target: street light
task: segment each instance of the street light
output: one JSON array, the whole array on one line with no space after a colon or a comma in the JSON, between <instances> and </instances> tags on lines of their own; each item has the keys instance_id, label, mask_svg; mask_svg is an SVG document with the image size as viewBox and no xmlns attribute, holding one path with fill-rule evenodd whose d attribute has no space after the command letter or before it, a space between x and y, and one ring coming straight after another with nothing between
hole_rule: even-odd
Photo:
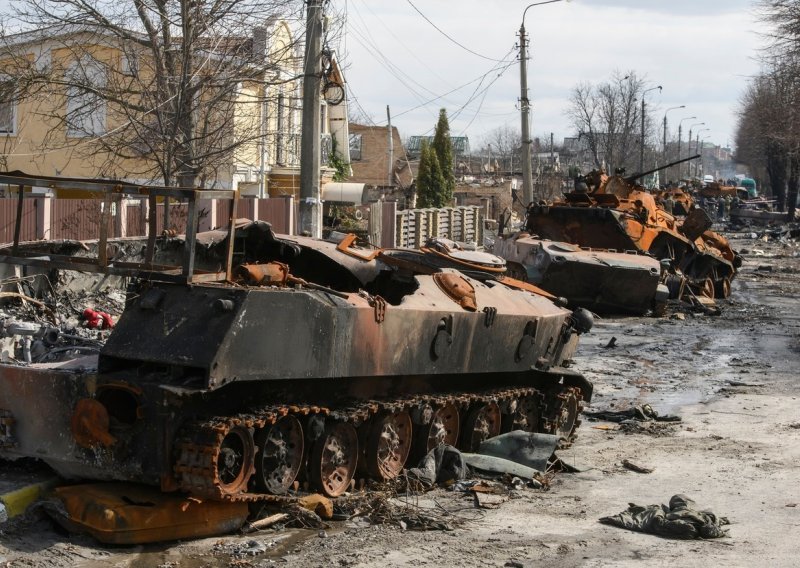
<instances>
[{"instance_id":1,"label":"street light","mask_svg":"<svg viewBox=\"0 0 800 568\"><path fill-rule=\"evenodd\" d=\"M690 125L688 141L688 155L692 155L691 154L692 129L696 126L701 126L706 124L703 122L694 123ZM691 172L690 164L687 164L687 175L690 176ZM678 167L682 170L682 165Z\"/></svg>"},{"instance_id":2,"label":"street light","mask_svg":"<svg viewBox=\"0 0 800 568\"><path fill-rule=\"evenodd\" d=\"M698 177L699 177L704 174L704 168L702 156L703 148L705 140L709 139L711 137L709 136L704 136L700 141L700 150L699 152L701 156L699 167Z\"/></svg>"},{"instance_id":3,"label":"street light","mask_svg":"<svg viewBox=\"0 0 800 568\"><path fill-rule=\"evenodd\" d=\"M667 113L672 110L680 109L685 108L685 104L680 106L672 107L667 109L664 114L663 123L663 165L666 165L668 163L667 152Z\"/></svg>"},{"instance_id":4,"label":"street light","mask_svg":"<svg viewBox=\"0 0 800 568\"><path fill-rule=\"evenodd\" d=\"M695 152L700 154L700 164L702 164L702 151L700 151L700 132L708 131L712 130L709 128L703 128L697 130L696 135ZM699 171L697 162L695 165L695 175L697 176ZM691 174L691 167L690 172Z\"/></svg>"},{"instance_id":5,"label":"street light","mask_svg":"<svg viewBox=\"0 0 800 568\"><path fill-rule=\"evenodd\" d=\"M677 159L680 160L681 158L682 130L682 122L688 120L697 119L696 115L691 117L685 117L679 121L678 138L678 155ZM678 163L678 177L680 180L681 172L681 167Z\"/></svg>"},{"instance_id":6,"label":"street light","mask_svg":"<svg viewBox=\"0 0 800 568\"><path fill-rule=\"evenodd\" d=\"M523 198L525 207L533 201L532 189L532 169L530 123L529 113L530 109L530 101L528 97L527 76L527 40L525 26L525 17L528 9L537 6L570 0L547 0L530 4L523 10L522 22L519 30L520 44L520 99L521 121L522 149L523 191Z\"/></svg>"},{"instance_id":7,"label":"street light","mask_svg":"<svg viewBox=\"0 0 800 568\"><path fill-rule=\"evenodd\" d=\"M662 86L659 86L644 90L642 93L641 102L641 137L640 154L639 173L644 172L644 157L645 135L645 97L646 93L658 89L656 90L662 91Z\"/></svg>"}]
</instances>

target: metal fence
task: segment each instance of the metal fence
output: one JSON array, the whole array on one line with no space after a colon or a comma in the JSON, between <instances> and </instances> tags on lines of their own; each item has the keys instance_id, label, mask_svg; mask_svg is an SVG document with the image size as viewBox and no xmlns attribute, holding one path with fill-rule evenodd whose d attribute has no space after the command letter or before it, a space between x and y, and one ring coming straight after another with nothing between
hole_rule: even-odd
<instances>
[{"instance_id":1,"label":"metal fence","mask_svg":"<svg viewBox=\"0 0 800 568\"><path fill-rule=\"evenodd\" d=\"M86 240L99 238L104 201L95 199L62 199L47 197L32 197L24 199L20 240L58 239ZM295 203L293 197L266 199L251 199L243 198L238 200L236 217L270 222L277 233L294 234L296 227ZM146 237L150 214L148 199L118 199L110 204L111 212L108 218L108 237ZM199 218L199 230L209 230L227 225L229 207L228 200L203 200ZM163 213L164 203L158 203L155 208L158 234L167 229L179 234L185 233L189 206L185 204L170 204L169 227L164 227ZM18 198L0 198L0 243L11 243L14 238L14 229Z\"/></svg>"}]
</instances>

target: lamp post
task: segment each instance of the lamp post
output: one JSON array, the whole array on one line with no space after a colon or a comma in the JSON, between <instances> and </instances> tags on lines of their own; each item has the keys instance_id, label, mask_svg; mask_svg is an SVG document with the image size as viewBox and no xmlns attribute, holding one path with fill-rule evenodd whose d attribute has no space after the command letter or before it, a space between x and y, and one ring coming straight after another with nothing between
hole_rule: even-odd
<instances>
[{"instance_id":1,"label":"lamp post","mask_svg":"<svg viewBox=\"0 0 800 568\"><path fill-rule=\"evenodd\" d=\"M697 122L699 123L694 123L690 125L689 131L688 144L688 151L687 158L691 153L692 129L696 126L701 126L706 124L703 122ZM687 164L687 176L690 176L691 174L690 164ZM678 167L682 169L682 164Z\"/></svg>"},{"instance_id":2,"label":"lamp post","mask_svg":"<svg viewBox=\"0 0 800 568\"><path fill-rule=\"evenodd\" d=\"M695 152L700 154L700 163L702 163L702 152L699 152L700 144L700 132L709 131L712 129L708 128L703 128L696 131L696 135ZM698 176L698 165L696 162L695 167L695 175ZM690 168L690 174L691 172L691 166Z\"/></svg>"},{"instance_id":3,"label":"lamp post","mask_svg":"<svg viewBox=\"0 0 800 568\"><path fill-rule=\"evenodd\" d=\"M709 139L711 137L709 136L705 136L700 142L700 147L699 152L701 156L701 159L699 164L699 168L698 177L704 174L704 169L702 157L703 148L705 140Z\"/></svg>"},{"instance_id":4,"label":"lamp post","mask_svg":"<svg viewBox=\"0 0 800 568\"><path fill-rule=\"evenodd\" d=\"M642 92L641 103L641 115L640 119L641 125L641 136L640 153L639 172L644 172L644 158L645 136L645 97L646 93L658 89L656 90L662 91L662 87L661 85L648 89L647 89Z\"/></svg>"},{"instance_id":5,"label":"lamp post","mask_svg":"<svg viewBox=\"0 0 800 568\"><path fill-rule=\"evenodd\" d=\"M521 121L522 151L523 196L525 207L533 201L532 187L532 169L530 123L530 101L528 97L527 76L527 37L525 27L525 17L528 9L536 6L570 0L547 0L530 4L523 10L522 22L519 30L520 68L520 99Z\"/></svg>"},{"instance_id":6,"label":"lamp post","mask_svg":"<svg viewBox=\"0 0 800 568\"><path fill-rule=\"evenodd\" d=\"M663 123L663 163L665 166L668 162L667 149L667 113L672 110L680 109L685 108L685 104L680 106L672 107L667 109L664 114Z\"/></svg>"},{"instance_id":7,"label":"lamp post","mask_svg":"<svg viewBox=\"0 0 800 568\"><path fill-rule=\"evenodd\" d=\"M682 122L686 120L697 119L696 115L691 117L685 117L679 121L678 138L678 153L677 160L681 160L682 129ZM681 168L679 163L678 168L678 179L680 179L681 173Z\"/></svg>"}]
</instances>

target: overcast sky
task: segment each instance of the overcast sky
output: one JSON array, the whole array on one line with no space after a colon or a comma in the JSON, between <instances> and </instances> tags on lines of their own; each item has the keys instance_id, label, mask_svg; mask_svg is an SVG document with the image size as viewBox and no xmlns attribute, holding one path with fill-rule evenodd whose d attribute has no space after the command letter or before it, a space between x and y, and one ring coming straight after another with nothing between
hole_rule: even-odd
<instances>
[{"instance_id":1,"label":"overcast sky","mask_svg":"<svg viewBox=\"0 0 800 568\"><path fill-rule=\"evenodd\" d=\"M571 89L582 80L596 83L609 79L614 70L634 71L647 77L649 86L663 85L663 93L653 90L645 99L661 118L667 108L685 104L687 108L670 111L668 118L672 127L685 117L697 116L696 120L684 120L684 141L691 123L706 122L701 137L710 136L707 143L730 144L734 138L738 100L748 78L758 72L756 57L761 40L751 0L572 0L529 8L525 22L532 46L528 72L532 112L532 132L536 137L553 131L558 139L573 133L565 113ZM334 0L327 6L334 18L343 18L347 23L337 45L355 105L363 110L375 124L386 125L386 105L390 106L394 122L402 136L431 133L440 107L447 108L453 135L468 134L474 150L489 130L507 124L518 130L519 67L515 48L523 11L530 2L511 0ZM480 92L491 83L484 97Z\"/></svg>"}]
</instances>

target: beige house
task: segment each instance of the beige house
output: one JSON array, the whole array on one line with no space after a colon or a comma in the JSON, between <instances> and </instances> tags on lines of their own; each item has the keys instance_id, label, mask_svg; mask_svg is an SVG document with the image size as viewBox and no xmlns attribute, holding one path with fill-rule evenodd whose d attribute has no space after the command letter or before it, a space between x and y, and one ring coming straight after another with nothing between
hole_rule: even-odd
<instances>
[{"instance_id":1,"label":"beige house","mask_svg":"<svg viewBox=\"0 0 800 568\"><path fill-rule=\"evenodd\" d=\"M175 104L171 82L179 79L161 76L150 52L133 41L121 41L119 36L81 30L37 30L5 38L0 48L0 170L21 170L27 173L72 178L119 178L140 183L164 184L168 173L177 179L195 179L194 186L239 189L242 194L260 197L299 194L302 81L301 79L302 49L287 23L274 18L255 28L250 36L218 38L207 49L201 46L191 56L204 58L190 78L201 86L193 94L194 109L187 124L176 124L174 138L165 134L164 121ZM349 162L346 100L344 98L344 81L334 56L327 56L321 113L323 117L323 182L333 177L324 149L329 152L334 142L343 162ZM194 178L179 178L170 165L181 161L168 153L175 152L174 139L205 136L182 161L192 161ZM241 73L241 81L229 69Z\"/></svg>"}]
</instances>

